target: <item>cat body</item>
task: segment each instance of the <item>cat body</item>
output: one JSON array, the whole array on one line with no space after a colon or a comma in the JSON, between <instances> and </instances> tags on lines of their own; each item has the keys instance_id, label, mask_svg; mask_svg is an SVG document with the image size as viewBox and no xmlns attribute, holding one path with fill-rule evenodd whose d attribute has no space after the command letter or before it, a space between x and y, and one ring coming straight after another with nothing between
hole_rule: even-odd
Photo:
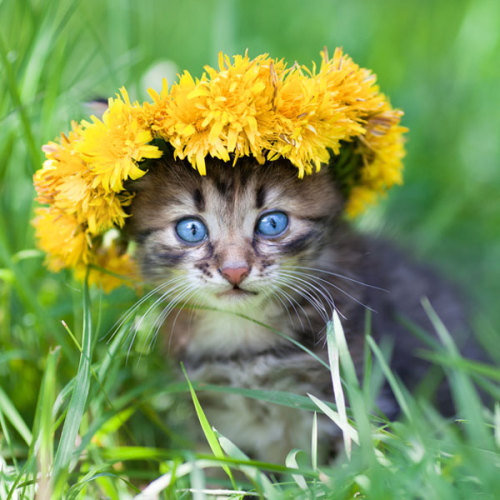
<instances>
[{"instance_id":1,"label":"cat body","mask_svg":"<svg viewBox=\"0 0 500 500\"><path fill-rule=\"evenodd\" d=\"M242 158L235 167L217 160L207 160L207 176L201 176L186 161L160 160L149 166L148 174L130 186L135 195L130 211L129 232L137 242L137 256L143 276L158 288L159 299L165 303L164 343L170 356L184 363L191 379L202 383L309 394L332 401L330 372L313 357L290 340L296 341L326 361L325 327L335 308L340 314L353 360L360 371L363 364L366 309L372 309L372 334L378 340L386 336L393 347L392 366L405 383L412 387L424 375L427 365L414 354L420 344L399 321L400 316L430 331L431 326L420 304L422 297L427 297L451 331L463 330L466 323L462 306L451 289L426 269L411 262L394 247L356 233L345 223L342 213L344 203L328 168L299 180L296 169L284 159L259 165L250 158ZM236 395L201 391L202 405L211 424L255 458L281 462L291 448L309 447L312 417L309 413ZM382 391L378 404L391 417L399 410L389 391ZM338 437L333 424L319 420L320 441L330 443ZM438 403L446 407L450 403L444 399Z\"/></svg>"}]
</instances>

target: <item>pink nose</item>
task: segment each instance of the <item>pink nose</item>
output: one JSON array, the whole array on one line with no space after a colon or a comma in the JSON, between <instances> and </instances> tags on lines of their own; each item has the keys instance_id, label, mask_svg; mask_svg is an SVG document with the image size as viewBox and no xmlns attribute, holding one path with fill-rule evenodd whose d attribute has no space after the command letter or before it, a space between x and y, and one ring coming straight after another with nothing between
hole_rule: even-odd
<instances>
[{"instance_id":1,"label":"pink nose","mask_svg":"<svg viewBox=\"0 0 500 500\"><path fill-rule=\"evenodd\" d=\"M220 271L223 277L227 280L233 285L239 285L248 275L250 271L249 266L242 266L240 267L226 267L221 269Z\"/></svg>"}]
</instances>

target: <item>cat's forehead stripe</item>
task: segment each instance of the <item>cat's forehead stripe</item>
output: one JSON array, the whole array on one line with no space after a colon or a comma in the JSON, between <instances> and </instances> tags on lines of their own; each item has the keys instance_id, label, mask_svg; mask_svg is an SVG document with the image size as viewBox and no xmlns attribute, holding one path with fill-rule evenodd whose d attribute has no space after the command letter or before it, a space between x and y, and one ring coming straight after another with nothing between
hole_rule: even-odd
<instances>
[{"instance_id":1,"label":"cat's forehead stripe","mask_svg":"<svg viewBox=\"0 0 500 500\"><path fill-rule=\"evenodd\" d=\"M230 196L233 194L234 186L233 179L229 178L225 179L219 177L215 179L214 178L214 183L219 193L223 196Z\"/></svg>"},{"instance_id":2,"label":"cat's forehead stripe","mask_svg":"<svg viewBox=\"0 0 500 500\"><path fill-rule=\"evenodd\" d=\"M203 212L205 209L205 199L202 192L200 188L196 188L193 193L193 198L196 209L199 212Z\"/></svg>"},{"instance_id":3,"label":"cat's forehead stripe","mask_svg":"<svg viewBox=\"0 0 500 500\"><path fill-rule=\"evenodd\" d=\"M265 202L265 197L266 193L265 188L263 185L259 186L256 192L256 209L260 209L264 206Z\"/></svg>"}]
</instances>

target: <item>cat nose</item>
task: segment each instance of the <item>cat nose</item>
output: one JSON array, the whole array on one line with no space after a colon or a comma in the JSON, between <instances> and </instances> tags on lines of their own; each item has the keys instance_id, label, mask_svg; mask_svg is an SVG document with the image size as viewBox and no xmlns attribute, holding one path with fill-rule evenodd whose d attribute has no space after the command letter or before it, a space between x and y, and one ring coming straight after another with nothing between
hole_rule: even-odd
<instances>
[{"instance_id":1,"label":"cat nose","mask_svg":"<svg viewBox=\"0 0 500 500\"><path fill-rule=\"evenodd\" d=\"M237 267L232 267L228 266L221 269L220 268L220 272L224 278L228 281L233 285L239 285L248 275L250 271L249 267L245 265L240 265Z\"/></svg>"}]
</instances>

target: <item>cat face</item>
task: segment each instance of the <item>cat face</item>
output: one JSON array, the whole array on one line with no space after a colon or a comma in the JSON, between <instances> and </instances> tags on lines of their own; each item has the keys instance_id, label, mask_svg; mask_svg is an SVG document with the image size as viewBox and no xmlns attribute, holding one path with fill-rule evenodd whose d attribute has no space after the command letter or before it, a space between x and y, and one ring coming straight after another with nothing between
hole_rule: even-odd
<instances>
[{"instance_id":1,"label":"cat face","mask_svg":"<svg viewBox=\"0 0 500 500\"><path fill-rule=\"evenodd\" d=\"M286 270L301 262L308 262L320 252L331 220L340 211L341 201L326 171L299 179L295 168L284 161L261 166L246 159L239 161L236 167L213 160L207 163L207 176L201 176L188 165L180 161L168 163L159 162L141 179L133 183L132 188L136 193L131 209L130 232L138 243L138 258L144 278L157 285L163 284L171 289L173 294L184 295L180 300L210 306L236 309L262 305L286 280Z\"/></svg>"}]
</instances>

